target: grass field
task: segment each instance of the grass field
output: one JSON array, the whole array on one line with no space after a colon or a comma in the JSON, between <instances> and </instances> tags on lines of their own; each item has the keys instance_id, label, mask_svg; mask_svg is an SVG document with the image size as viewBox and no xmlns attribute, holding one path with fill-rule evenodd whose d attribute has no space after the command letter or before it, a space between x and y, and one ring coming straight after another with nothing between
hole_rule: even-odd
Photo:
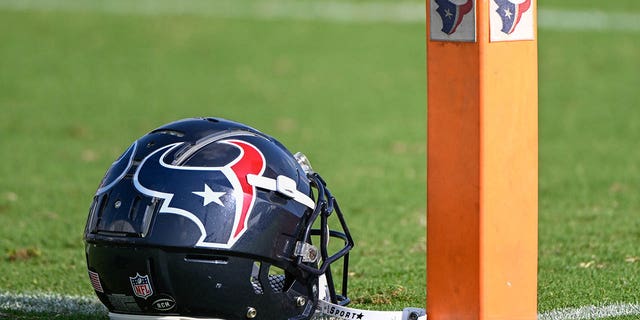
<instances>
[{"instance_id":1,"label":"grass field","mask_svg":"<svg viewBox=\"0 0 640 320\"><path fill-rule=\"evenodd\" d=\"M0 170L0 293L55 293L82 296L93 295L85 270L82 234L90 200L106 168L135 138L166 122L192 116L218 116L245 122L275 136L293 151L304 151L330 184L344 211L357 243L352 255L351 296L358 308L391 309L424 305L425 295L425 41L424 22L347 22L280 18L271 19L233 18L194 14L130 14L89 10L9 9L0 2ZM639 102L640 34L633 32L588 32L542 29L540 35L540 190L539 310L543 312L560 308L640 302L640 196ZM593 0L539 1L542 8L640 12L640 2L630 0L613 3ZM52 315L0 309L0 318L47 318ZM65 314L58 319L79 318L77 314Z\"/></svg>"}]
</instances>

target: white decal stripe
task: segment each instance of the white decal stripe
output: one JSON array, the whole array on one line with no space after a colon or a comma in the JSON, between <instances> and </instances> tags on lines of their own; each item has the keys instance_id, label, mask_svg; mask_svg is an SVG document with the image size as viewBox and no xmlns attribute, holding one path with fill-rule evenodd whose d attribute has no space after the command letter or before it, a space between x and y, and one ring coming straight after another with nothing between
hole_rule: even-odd
<instances>
[{"instance_id":1,"label":"white decal stripe","mask_svg":"<svg viewBox=\"0 0 640 320\"><path fill-rule=\"evenodd\" d=\"M136 1L124 0L97 1L89 0L1 0L0 9L25 11L30 10L76 12L96 12L125 15L133 14L154 16L177 15L187 15L232 18L247 18L271 20L312 20L347 23L379 22L402 23L425 23L425 2L354 2L322 1L318 0L302 1L249 0L245 1L229 0L204 1L200 0L140 0ZM574 10L546 8L539 8L539 28L563 31L615 31L640 32L640 13L607 12L594 10Z\"/></svg>"}]
</instances>

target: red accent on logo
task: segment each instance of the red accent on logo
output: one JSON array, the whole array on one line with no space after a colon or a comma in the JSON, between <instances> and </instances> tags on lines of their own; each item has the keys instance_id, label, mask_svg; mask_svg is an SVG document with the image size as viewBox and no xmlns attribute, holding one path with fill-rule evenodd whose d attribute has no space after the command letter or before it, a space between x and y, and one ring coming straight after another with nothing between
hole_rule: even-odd
<instances>
[{"instance_id":1,"label":"red accent on logo","mask_svg":"<svg viewBox=\"0 0 640 320\"><path fill-rule=\"evenodd\" d=\"M459 21L456 23L459 25L461 21L463 16L469 13L473 8L473 2L472 0L468 0L467 2L459 6L460 10L460 15L458 18Z\"/></svg>"},{"instance_id":2,"label":"red accent on logo","mask_svg":"<svg viewBox=\"0 0 640 320\"><path fill-rule=\"evenodd\" d=\"M514 25L512 28L509 33L512 33L515 29L515 28L519 23L522 17L523 13L527 11L531 6L531 0L527 0L524 2L519 4L518 6L518 10L515 22L514 21Z\"/></svg>"},{"instance_id":3,"label":"red accent on logo","mask_svg":"<svg viewBox=\"0 0 640 320\"><path fill-rule=\"evenodd\" d=\"M463 4L458 6L458 10L459 10L456 22L455 23L453 30L451 30L449 34L452 34L456 32L457 27L461 24L464 17L466 15L473 9L473 2L472 0L468 0L467 2Z\"/></svg>"},{"instance_id":4,"label":"red accent on logo","mask_svg":"<svg viewBox=\"0 0 640 320\"><path fill-rule=\"evenodd\" d=\"M227 140L226 142L230 143L240 148L243 152L238 161L231 166L232 170L238 178L243 192L242 206L240 218L237 225L235 226L232 238L237 238L245 231L248 218L256 198L255 187L249 184L246 177L250 174L261 175L265 168L265 159L261 152L254 146L246 142L238 140Z\"/></svg>"},{"instance_id":5,"label":"red accent on logo","mask_svg":"<svg viewBox=\"0 0 640 320\"><path fill-rule=\"evenodd\" d=\"M140 285L135 285L134 288L136 297L137 296L149 296L151 293L150 289L148 285L149 284L144 284Z\"/></svg>"}]
</instances>

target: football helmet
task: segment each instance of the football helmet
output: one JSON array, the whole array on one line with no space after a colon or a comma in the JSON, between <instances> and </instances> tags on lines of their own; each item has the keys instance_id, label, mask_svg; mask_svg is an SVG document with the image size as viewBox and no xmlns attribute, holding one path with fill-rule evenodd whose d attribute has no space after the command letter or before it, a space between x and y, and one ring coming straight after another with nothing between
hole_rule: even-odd
<instances>
[{"instance_id":1,"label":"football helmet","mask_svg":"<svg viewBox=\"0 0 640 320\"><path fill-rule=\"evenodd\" d=\"M246 125L218 118L195 118L173 122L152 131L135 141L109 168L94 195L84 233L86 259L90 281L99 299L108 308L111 319L180 319L197 318L220 319L310 319L318 308L320 299L338 307L347 305L348 256L354 243L338 204L319 174L314 172L303 153L294 155L275 139ZM334 285L332 269L340 268L341 284ZM339 244L329 246L329 238L339 239Z\"/></svg>"}]
</instances>

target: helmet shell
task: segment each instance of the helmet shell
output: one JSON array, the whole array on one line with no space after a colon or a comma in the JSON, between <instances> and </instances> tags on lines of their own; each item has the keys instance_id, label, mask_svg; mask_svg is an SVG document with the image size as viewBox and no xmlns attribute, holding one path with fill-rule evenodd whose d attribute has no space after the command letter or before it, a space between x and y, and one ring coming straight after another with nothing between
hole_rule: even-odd
<instances>
[{"instance_id":1,"label":"helmet shell","mask_svg":"<svg viewBox=\"0 0 640 320\"><path fill-rule=\"evenodd\" d=\"M94 288L98 296L111 312L151 315L177 315L195 317L218 317L228 319L246 319L248 313L255 314L254 319L306 319L313 313L317 296L317 277L298 268L294 253L296 246L308 225L313 208L286 192L257 186L250 181L252 176L275 183L283 181L298 194L313 200L311 182L292 154L278 141L246 125L222 119L198 118L177 121L158 128L137 140L113 163L100 184L93 200L84 234L87 264Z\"/></svg>"}]
</instances>

